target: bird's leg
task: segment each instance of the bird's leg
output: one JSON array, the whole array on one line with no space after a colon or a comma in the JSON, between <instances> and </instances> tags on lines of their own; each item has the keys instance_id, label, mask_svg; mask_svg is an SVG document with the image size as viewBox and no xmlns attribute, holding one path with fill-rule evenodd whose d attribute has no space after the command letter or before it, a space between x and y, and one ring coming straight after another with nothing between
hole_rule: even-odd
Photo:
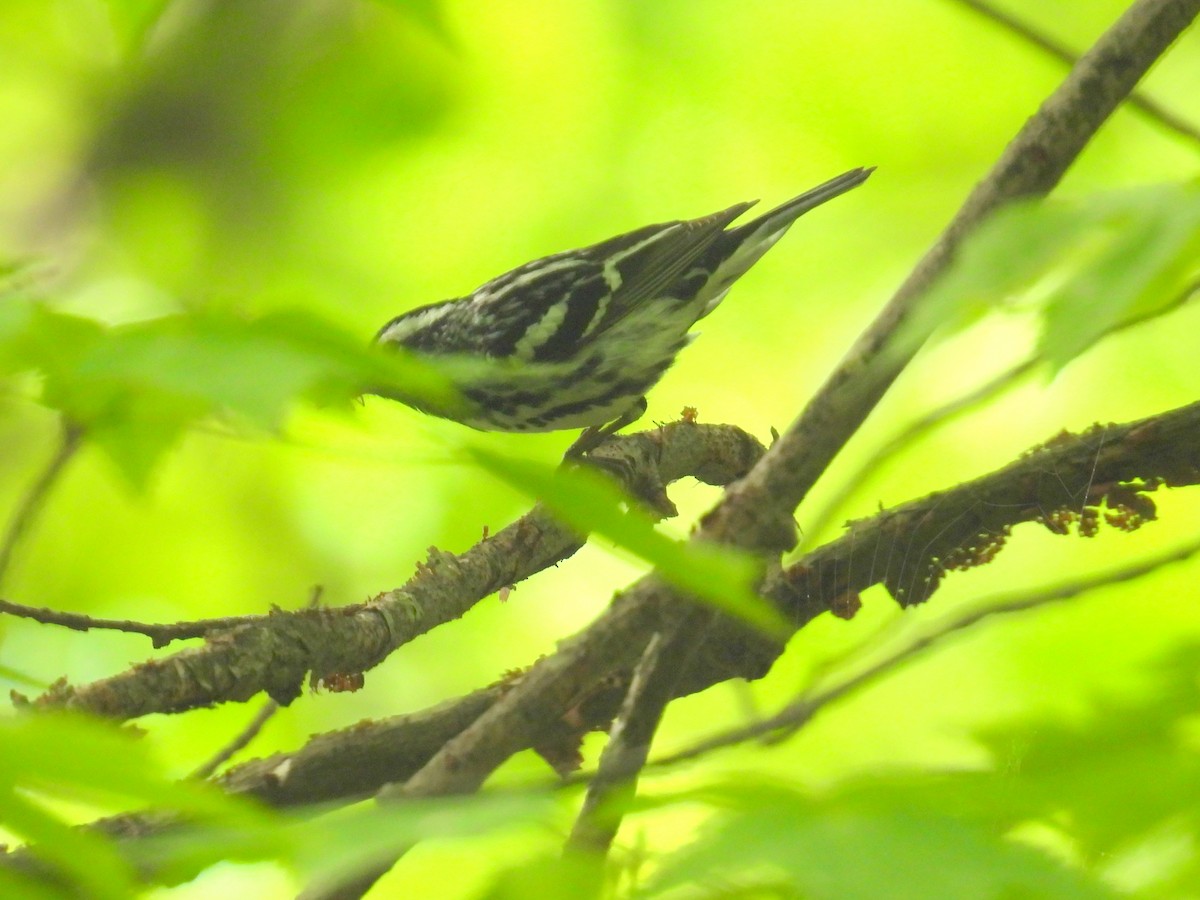
<instances>
[{"instance_id":1,"label":"bird's leg","mask_svg":"<svg viewBox=\"0 0 1200 900\"><path fill-rule=\"evenodd\" d=\"M590 426L585 429L564 455L564 459L577 459L597 447L622 428L640 419L647 409L647 400L643 396L616 419L602 426Z\"/></svg>"}]
</instances>

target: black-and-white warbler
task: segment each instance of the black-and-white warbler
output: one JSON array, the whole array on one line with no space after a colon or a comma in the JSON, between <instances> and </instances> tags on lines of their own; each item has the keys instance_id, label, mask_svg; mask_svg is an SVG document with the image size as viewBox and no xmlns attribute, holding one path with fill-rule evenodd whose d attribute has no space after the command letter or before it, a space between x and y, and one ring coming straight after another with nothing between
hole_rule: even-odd
<instances>
[{"instance_id":1,"label":"black-and-white warbler","mask_svg":"<svg viewBox=\"0 0 1200 900\"><path fill-rule=\"evenodd\" d=\"M452 411L432 409L392 393L392 397L481 430L534 431L586 428L573 450L580 453L641 416L646 409L645 396L689 341L689 329L719 304L731 286L806 212L863 183L873 170L860 168L842 174L741 226L726 227L754 204L748 201L697 219L650 225L591 246L542 257L490 280L466 296L421 307L390 320L375 338L384 345L398 345L433 362L458 362L445 370L465 402Z\"/></svg>"}]
</instances>

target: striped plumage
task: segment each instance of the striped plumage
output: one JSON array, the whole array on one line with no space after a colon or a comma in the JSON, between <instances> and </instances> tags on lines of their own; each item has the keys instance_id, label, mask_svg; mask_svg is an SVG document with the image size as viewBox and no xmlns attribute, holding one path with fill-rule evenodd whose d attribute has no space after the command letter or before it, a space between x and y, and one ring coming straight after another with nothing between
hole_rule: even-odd
<instances>
[{"instance_id":1,"label":"striped plumage","mask_svg":"<svg viewBox=\"0 0 1200 900\"><path fill-rule=\"evenodd\" d=\"M688 329L717 306L730 288L787 230L800 215L864 182L872 170L855 168L742 225L727 227L754 204L749 201L701 218L650 225L588 247L558 253L525 264L485 283L467 296L421 307L390 320L377 335L378 342L402 346L421 356L487 360L487 365L464 368L454 382L468 402L453 414L434 411L481 430L540 431L585 427L600 438L638 417L645 408L644 397L689 340Z\"/></svg>"}]
</instances>

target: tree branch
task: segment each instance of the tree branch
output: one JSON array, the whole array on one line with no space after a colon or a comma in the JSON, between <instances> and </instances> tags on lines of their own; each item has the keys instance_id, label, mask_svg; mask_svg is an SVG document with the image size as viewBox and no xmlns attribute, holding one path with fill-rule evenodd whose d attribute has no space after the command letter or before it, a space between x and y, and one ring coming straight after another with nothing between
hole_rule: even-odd
<instances>
[{"instance_id":1,"label":"tree branch","mask_svg":"<svg viewBox=\"0 0 1200 900\"><path fill-rule=\"evenodd\" d=\"M986 178L975 187L953 220L793 424L747 477L734 486L704 523L706 535L752 548L787 550L795 543L791 514L927 338L934 323L914 323L912 313L920 299L950 265L964 239L1001 206L1016 199L1046 195L1117 106L1128 96L1138 81L1200 12L1200 0L1137 0L1080 60L1057 90L1039 108L1004 151Z\"/></svg>"},{"instance_id":2,"label":"tree branch","mask_svg":"<svg viewBox=\"0 0 1200 900\"><path fill-rule=\"evenodd\" d=\"M791 604L794 615L816 601L823 610L831 599L855 594L880 583L905 607L928 600L948 572L988 563L1006 542L1015 524L1037 522L1056 534L1067 534L1073 526L1084 537L1094 535L1103 521L1122 530L1132 530L1155 518L1155 506L1147 495L1162 486L1195 485L1200 479L1200 402L1167 413L1123 424L1096 425L1079 436L1064 432L1000 470L851 524L846 534L804 556L781 576L795 591Z\"/></svg>"},{"instance_id":3,"label":"tree branch","mask_svg":"<svg viewBox=\"0 0 1200 900\"><path fill-rule=\"evenodd\" d=\"M680 618L671 632L665 635L655 632L632 673L624 702L610 729L608 742L602 752L596 773L566 844L565 851L601 863L606 856L619 828L626 806L636 795L638 777L648 758L651 745L667 705L675 698L679 679L701 642L698 638L711 623L715 613L711 608L692 605Z\"/></svg>"},{"instance_id":4,"label":"tree branch","mask_svg":"<svg viewBox=\"0 0 1200 900\"><path fill-rule=\"evenodd\" d=\"M1200 484L1200 402L1167 413L1119 425L1096 426L1081 436L1063 434L994 473L914 501L852 525L848 533L766 580L763 590L799 628L826 610L849 617L857 608L859 591L882 583L903 606L929 599L947 572L988 563L1003 546L1015 524L1037 521L1056 534L1067 534L1074 524L1082 537L1094 534L1102 519L1122 530L1133 530L1154 518L1154 505L1146 495L1161 487ZM558 653L538 661L514 687L441 748L406 782L384 786L375 797L389 803L409 797L473 792L509 756L535 743L601 682L634 666L645 635L670 629L687 607L651 574L616 599L610 609L585 630L561 643ZM768 671L782 647L726 616L717 617L675 685L675 696L693 693L732 677L756 678ZM326 900L358 897L391 866L387 864L332 893L311 895Z\"/></svg>"},{"instance_id":5,"label":"tree branch","mask_svg":"<svg viewBox=\"0 0 1200 900\"><path fill-rule=\"evenodd\" d=\"M462 616L478 601L574 554L583 540L537 505L529 514L459 556L434 549L409 582L366 603L344 607L274 612L207 633L205 645L146 662L113 677L76 687L59 684L36 700L38 706L72 708L116 719L126 719L154 712L177 712L227 701L244 701L263 690L284 706L298 695L309 672L314 679L368 670L402 645L437 626ZM689 475L709 484L724 485L745 473L763 451L756 439L736 428L680 422L651 431L613 439L591 454L632 493L662 503L664 485Z\"/></svg>"},{"instance_id":6,"label":"tree branch","mask_svg":"<svg viewBox=\"0 0 1200 900\"><path fill-rule=\"evenodd\" d=\"M1083 594L1141 578L1163 567L1190 559L1200 552L1200 541L1195 541L1167 553L1112 571L1037 590L993 597L974 604L874 664L827 687L811 691L793 701L776 714L751 725L730 730L699 742L683 750L649 763L654 767L665 767L700 757L716 750L757 739L773 743L786 739L813 719L819 712L847 696L891 673L913 659L945 645L950 638L994 617L1027 611L1078 597Z\"/></svg>"}]
</instances>

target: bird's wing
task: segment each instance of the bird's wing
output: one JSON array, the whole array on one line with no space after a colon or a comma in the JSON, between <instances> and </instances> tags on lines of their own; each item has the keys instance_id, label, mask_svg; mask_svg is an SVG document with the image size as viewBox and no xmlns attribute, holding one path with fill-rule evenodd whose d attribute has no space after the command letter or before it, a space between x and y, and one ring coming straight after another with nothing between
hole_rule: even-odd
<instances>
[{"instance_id":1,"label":"bird's wing","mask_svg":"<svg viewBox=\"0 0 1200 900\"><path fill-rule=\"evenodd\" d=\"M622 319L644 302L665 295L676 281L698 260L730 223L753 205L753 200L698 219L677 222L642 230L649 232L645 238L608 254L598 253L597 260L602 265L602 276L611 292L600 319L588 329L585 339L593 339Z\"/></svg>"},{"instance_id":2,"label":"bird's wing","mask_svg":"<svg viewBox=\"0 0 1200 900\"><path fill-rule=\"evenodd\" d=\"M480 286L457 312L463 316L486 311L486 322L470 329L475 349L491 357L552 361L569 359L641 304L664 294L713 243L728 224L752 204L744 203L702 218L647 226L588 247L560 253L529 262ZM440 344L445 345L450 338L443 334Z\"/></svg>"}]
</instances>

